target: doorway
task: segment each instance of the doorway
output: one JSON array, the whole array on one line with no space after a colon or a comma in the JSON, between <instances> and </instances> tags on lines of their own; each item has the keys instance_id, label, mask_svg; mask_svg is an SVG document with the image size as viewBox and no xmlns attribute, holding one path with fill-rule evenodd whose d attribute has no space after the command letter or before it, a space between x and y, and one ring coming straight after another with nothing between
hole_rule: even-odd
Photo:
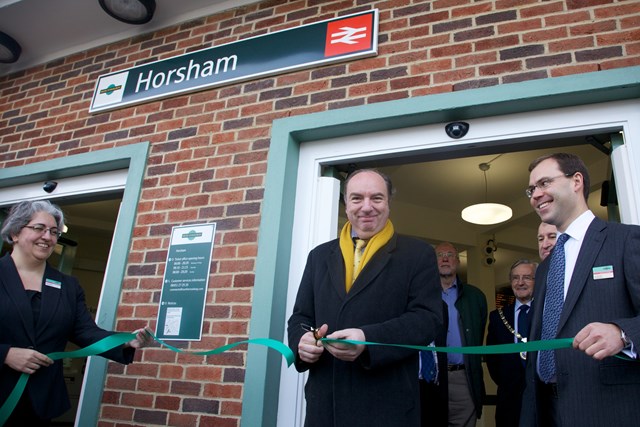
<instances>
[{"instance_id":1,"label":"doorway","mask_svg":"<svg viewBox=\"0 0 640 427\"><path fill-rule=\"evenodd\" d=\"M62 205L67 202L73 204L102 201L118 199L117 221L110 232L112 236L108 263L105 268L103 284L96 315L98 325L106 329L114 329L116 314L122 288L122 280L125 275L130 243L137 213L150 143L142 142L114 148L85 153L9 168L0 169L0 206L9 206L21 200L43 198L43 182L54 180L58 182L58 186L51 196L58 196L57 203ZM75 426L95 425L98 420L106 374L107 360L98 357L88 359L84 374L83 385L79 406L75 419ZM90 391L84 384L92 384Z\"/></svg>"},{"instance_id":2,"label":"doorway","mask_svg":"<svg viewBox=\"0 0 640 427\"><path fill-rule=\"evenodd\" d=\"M527 166L531 160L544 153L559 151L573 151L585 160L592 176L590 205L598 216L608 217L599 207L599 185L612 179L621 184L617 191L622 221L629 223L638 222L638 201L634 191L628 191L636 185L629 166L633 157L627 148L633 144L629 125L635 113L633 103L621 102L483 118L470 121L470 133L462 140L452 140L444 134L444 123L309 142L300 144L286 314L290 315L308 250L337 236L337 227L323 228L323 233L318 233L315 218L337 218L342 208L336 209L337 200L327 199L339 192L339 180L322 176L335 176L334 168L345 174L350 168L376 167L388 173L399 190L391 206L391 218L398 232L415 236L430 242L449 241L466 250L468 280L485 291L490 309L494 308L495 291L498 284L505 283L512 256L523 254L537 258L536 230L539 220L532 211L523 190L528 182ZM511 205L515 216L505 223L494 226L477 226L465 223L460 219L460 209L475 201L473 193L483 194L478 164L497 158L491 165L497 176L489 176L489 192L499 202ZM300 425L304 419L304 383L306 378L291 369L281 371L278 425ZM498 255L504 254L504 266L498 263L489 269L481 263L481 252L488 239L493 237L500 243ZM493 415L486 413L478 426L493 426ZM325 191L328 185L334 191Z\"/></svg>"}]
</instances>

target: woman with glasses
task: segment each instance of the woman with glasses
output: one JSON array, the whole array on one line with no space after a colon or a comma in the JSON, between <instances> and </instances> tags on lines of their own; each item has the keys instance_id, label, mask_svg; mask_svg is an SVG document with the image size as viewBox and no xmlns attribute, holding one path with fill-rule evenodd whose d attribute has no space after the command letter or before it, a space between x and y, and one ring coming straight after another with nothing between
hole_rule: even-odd
<instances>
[{"instance_id":1,"label":"woman with glasses","mask_svg":"<svg viewBox=\"0 0 640 427\"><path fill-rule=\"evenodd\" d=\"M12 246L11 252L0 259L0 406L4 403L23 373L31 375L19 402L4 427L48 426L51 419L60 416L69 409L70 405L63 374L62 360L53 361L45 354L64 351L68 340L83 348L113 333L98 327L87 310L83 291L76 278L63 274L49 265L47 260L53 252L64 226L64 216L60 208L47 201L26 201L13 206L3 224L1 231L2 239ZM152 341L147 329L136 330L136 338L122 346L105 352L102 356L124 364L132 363L136 348L142 348Z\"/></svg>"}]
</instances>

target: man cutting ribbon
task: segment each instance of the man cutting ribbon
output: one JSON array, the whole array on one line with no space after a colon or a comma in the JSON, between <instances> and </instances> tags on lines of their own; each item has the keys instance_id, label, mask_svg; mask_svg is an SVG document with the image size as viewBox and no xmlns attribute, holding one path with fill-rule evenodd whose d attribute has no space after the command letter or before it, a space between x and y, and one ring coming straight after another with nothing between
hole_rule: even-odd
<instances>
[{"instance_id":1,"label":"man cutting ribbon","mask_svg":"<svg viewBox=\"0 0 640 427\"><path fill-rule=\"evenodd\" d=\"M338 342L317 341L318 336L333 339L426 345L434 339L442 323L442 305L434 250L427 243L396 234L389 218L389 203L393 190L389 178L375 170L359 170L348 176L345 185L346 223L338 239L320 245L309 254L293 311L288 323L289 345L296 355L296 370L310 372L305 391L307 405L305 427L376 425L407 427L419 427L420 410L417 376L418 368L418 352L407 348L345 344ZM356 254L354 239L364 240L359 246L360 254ZM312 331L300 325L313 325Z\"/></svg>"}]
</instances>

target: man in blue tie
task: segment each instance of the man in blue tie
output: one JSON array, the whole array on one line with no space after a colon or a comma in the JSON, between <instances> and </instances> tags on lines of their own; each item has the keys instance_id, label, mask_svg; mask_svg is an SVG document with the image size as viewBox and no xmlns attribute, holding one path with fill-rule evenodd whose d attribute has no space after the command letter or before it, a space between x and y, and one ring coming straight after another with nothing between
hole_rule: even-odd
<instances>
[{"instance_id":1,"label":"man in blue tie","mask_svg":"<svg viewBox=\"0 0 640 427\"><path fill-rule=\"evenodd\" d=\"M594 216L587 204L590 187L589 174L582 160L573 154L557 153L535 159L529 166L530 178L526 193L533 208L544 222L556 226L559 234L554 248L537 270L530 338L534 340L553 338L573 338L573 349L529 353L526 371L526 386L520 423L522 427L539 426L594 426L635 424L640 417L640 406L636 403L640 392L640 366L635 345L640 342L640 227L606 222Z\"/></svg>"},{"instance_id":2,"label":"man in blue tie","mask_svg":"<svg viewBox=\"0 0 640 427\"><path fill-rule=\"evenodd\" d=\"M487 345L509 344L527 341L529 332L530 320L530 313L535 282L535 272L538 264L527 259L519 259L510 267L509 281L515 297L515 302L506 306L493 311L489 315L489 322L487 338ZM498 387L495 418L497 427L517 427L519 423L522 396L525 384L524 380L526 353L518 353L496 354L486 356L486 362L491 377Z\"/></svg>"}]
</instances>

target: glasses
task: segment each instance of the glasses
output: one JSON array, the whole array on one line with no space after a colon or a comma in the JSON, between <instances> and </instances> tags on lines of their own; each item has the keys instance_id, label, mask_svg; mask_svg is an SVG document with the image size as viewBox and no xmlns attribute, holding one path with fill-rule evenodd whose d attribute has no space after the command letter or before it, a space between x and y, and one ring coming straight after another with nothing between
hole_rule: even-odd
<instances>
[{"instance_id":1,"label":"glasses","mask_svg":"<svg viewBox=\"0 0 640 427\"><path fill-rule=\"evenodd\" d=\"M531 198L536 188L543 190L547 189L557 178L563 177L569 177L574 176L576 172L568 174L564 174L553 177L539 179L535 184L530 186L525 189L525 193L529 199Z\"/></svg>"},{"instance_id":2,"label":"glasses","mask_svg":"<svg viewBox=\"0 0 640 427\"><path fill-rule=\"evenodd\" d=\"M531 275L521 275L523 276L517 275L513 275L515 276L511 276L511 282L518 282L522 280L522 281L529 282L534 281L535 277Z\"/></svg>"},{"instance_id":3,"label":"glasses","mask_svg":"<svg viewBox=\"0 0 640 427\"><path fill-rule=\"evenodd\" d=\"M456 257L456 254L452 252L437 252L437 254L436 254L438 258L451 258Z\"/></svg>"},{"instance_id":4,"label":"glasses","mask_svg":"<svg viewBox=\"0 0 640 427\"><path fill-rule=\"evenodd\" d=\"M52 237L57 238L61 237L62 233L57 227L54 227L48 228L43 225L39 224L31 226L30 225L26 225L22 228L28 228L41 235L45 235L47 231L49 232Z\"/></svg>"}]
</instances>

